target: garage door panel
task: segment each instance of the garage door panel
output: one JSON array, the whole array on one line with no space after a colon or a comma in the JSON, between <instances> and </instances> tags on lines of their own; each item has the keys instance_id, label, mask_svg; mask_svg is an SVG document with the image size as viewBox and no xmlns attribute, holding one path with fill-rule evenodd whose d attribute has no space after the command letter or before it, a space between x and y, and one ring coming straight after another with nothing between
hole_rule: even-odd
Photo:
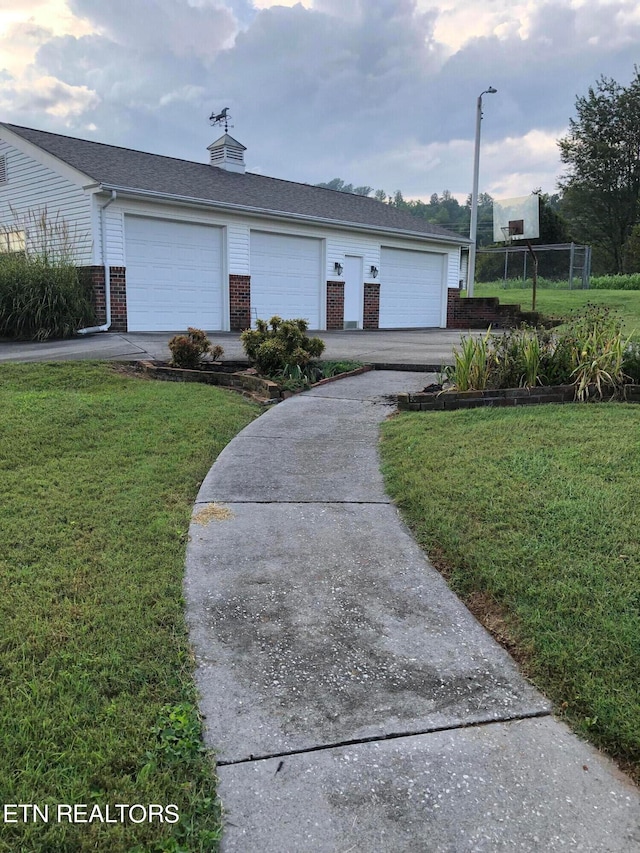
<instances>
[{"instance_id":1,"label":"garage door panel","mask_svg":"<svg viewBox=\"0 0 640 853\"><path fill-rule=\"evenodd\" d=\"M443 292L444 256L438 253L386 248L381 249L380 298L380 328L439 327L441 323Z\"/></svg>"},{"instance_id":2,"label":"garage door panel","mask_svg":"<svg viewBox=\"0 0 640 853\"><path fill-rule=\"evenodd\" d=\"M251 231L251 307L254 318L268 319L277 314L285 319L306 318L312 328L319 328L321 320L321 240L297 236Z\"/></svg>"},{"instance_id":3,"label":"garage door panel","mask_svg":"<svg viewBox=\"0 0 640 853\"><path fill-rule=\"evenodd\" d=\"M125 220L127 270L126 275L128 328L132 331L158 331L180 329L195 326L211 330L222 329L222 229L214 226L141 217L127 216Z\"/></svg>"}]
</instances>

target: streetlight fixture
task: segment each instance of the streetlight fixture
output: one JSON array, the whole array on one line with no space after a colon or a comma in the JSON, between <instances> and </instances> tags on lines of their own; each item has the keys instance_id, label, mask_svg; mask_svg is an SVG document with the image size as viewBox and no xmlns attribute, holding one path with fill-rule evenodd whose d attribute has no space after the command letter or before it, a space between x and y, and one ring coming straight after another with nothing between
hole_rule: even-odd
<instances>
[{"instance_id":1,"label":"streetlight fixture","mask_svg":"<svg viewBox=\"0 0 640 853\"><path fill-rule=\"evenodd\" d=\"M474 158L473 185L471 204L470 235L471 243L469 250L469 257L467 275L467 296L471 297L474 293L476 249L477 241L477 219L478 197L480 143L482 112L482 95L487 94L494 94L498 91L491 86L479 95L477 99L476 124Z\"/></svg>"}]
</instances>

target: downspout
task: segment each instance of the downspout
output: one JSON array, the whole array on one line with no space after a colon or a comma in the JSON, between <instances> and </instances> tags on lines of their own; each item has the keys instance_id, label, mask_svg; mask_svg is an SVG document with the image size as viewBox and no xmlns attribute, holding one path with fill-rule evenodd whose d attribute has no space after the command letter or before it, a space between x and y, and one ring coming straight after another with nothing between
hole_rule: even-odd
<instances>
[{"instance_id":1,"label":"downspout","mask_svg":"<svg viewBox=\"0 0 640 853\"><path fill-rule=\"evenodd\" d=\"M83 335L98 332L103 332L108 331L111 325L110 277L110 270L107 258L106 247L106 217L105 212L107 207L116 200L117 194L115 190L111 190L111 198L100 208L101 226L101 243L104 271L105 293L106 321L103 325L94 326L78 330L76 334Z\"/></svg>"}]
</instances>

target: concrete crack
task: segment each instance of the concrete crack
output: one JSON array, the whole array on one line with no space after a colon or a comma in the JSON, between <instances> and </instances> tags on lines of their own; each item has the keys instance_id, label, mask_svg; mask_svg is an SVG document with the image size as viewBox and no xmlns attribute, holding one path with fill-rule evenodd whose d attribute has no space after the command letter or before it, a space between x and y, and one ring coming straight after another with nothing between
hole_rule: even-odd
<instances>
[{"instance_id":1,"label":"concrete crack","mask_svg":"<svg viewBox=\"0 0 640 853\"><path fill-rule=\"evenodd\" d=\"M496 717L486 720L473 721L451 725L436 726L414 731L397 732L363 738L357 738L304 748L258 755L250 754L250 757L234 760L221 760L216 762L218 767L230 766L306 754L362 744L407 738L446 731L453 731L505 723L551 716L551 710L538 710L525 713Z\"/></svg>"}]
</instances>

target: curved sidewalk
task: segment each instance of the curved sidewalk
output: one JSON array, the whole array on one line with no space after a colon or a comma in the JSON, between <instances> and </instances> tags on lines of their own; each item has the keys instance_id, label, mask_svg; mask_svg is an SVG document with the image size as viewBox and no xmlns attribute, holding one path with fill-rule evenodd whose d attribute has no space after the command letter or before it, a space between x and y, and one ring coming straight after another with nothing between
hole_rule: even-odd
<instances>
[{"instance_id":1,"label":"curved sidewalk","mask_svg":"<svg viewBox=\"0 0 640 853\"><path fill-rule=\"evenodd\" d=\"M640 851L640 796L614 766L552 718L548 702L521 676L512 660L455 597L415 543L384 490L377 450L379 423L395 410L389 395L421 389L431 379L425 374L376 371L318 388L280 404L253 422L224 449L204 482L196 501L187 554L185 593L208 745L217 752L220 794L227 818L222 853L440 853L573 850L618 853Z\"/></svg>"}]
</instances>

